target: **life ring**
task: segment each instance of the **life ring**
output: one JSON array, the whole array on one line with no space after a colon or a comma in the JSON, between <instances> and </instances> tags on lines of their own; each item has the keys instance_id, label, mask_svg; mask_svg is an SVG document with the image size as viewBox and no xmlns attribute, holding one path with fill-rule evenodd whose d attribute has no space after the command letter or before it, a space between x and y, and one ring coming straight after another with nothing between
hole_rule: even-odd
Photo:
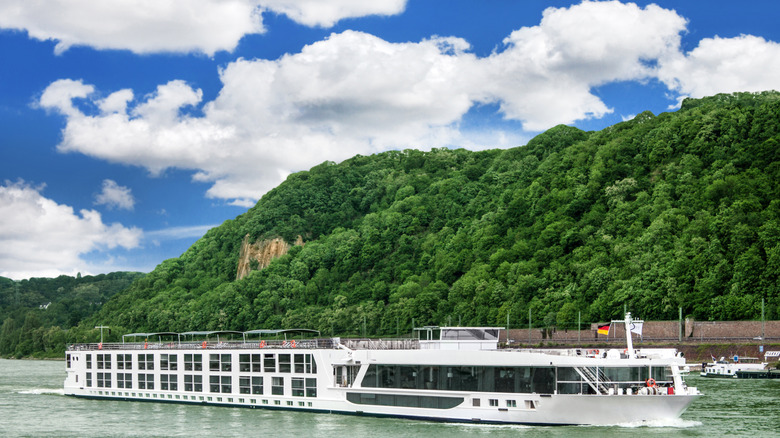
<instances>
[{"instance_id":1,"label":"life ring","mask_svg":"<svg viewBox=\"0 0 780 438\"><path fill-rule=\"evenodd\" d=\"M98 345L98 350L102 350L102 343L101 341Z\"/></svg>"},{"instance_id":2,"label":"life ring","mask_svg":"<svg viewBox=\"0 0 780 438\"><path fill-rule=\"evenodd\" d=\"M146 340L144 344L144 349L147 349L148 347L148 343Z\"/></svg>"},{"instance_id":3,"label":"life ring","mask_svg":"<svg viewBox=\"0 0 780 438\"><path fill-rule=\"evenodd\" d=\"M260 348L264 348L266 344L264 340L262 340L259 345Z\"/></svg>"},{"instance_id":4,"label":"life ring","mask_svg":"<svg viewBox=\"0 0 780 438\"><path fill-rule=\"evenodd\" d=\"M656 381L652 378L648 378L645 382L647 387L652 388L656 387Z\"/></svg>"},{"instance_id":5,"label":"life ring","mask_svg":"<svg viewBox=\"0 0 780 438\"><path fill-rule=\"evenodd\" d=\"M294 340L293 339L291 343L292 347L292 348L296 348L296 341Z\"/></svg>"},{"instance_id":6,"label":"life ring","mask_svg":"<svg viewBox=\"0 0 780 438\"><path fill-rule=\"evenodd\" d=\"M207 341L203 341L202 343L202 347L204 350L207 346Z\"/></svg>"}]
</instances>

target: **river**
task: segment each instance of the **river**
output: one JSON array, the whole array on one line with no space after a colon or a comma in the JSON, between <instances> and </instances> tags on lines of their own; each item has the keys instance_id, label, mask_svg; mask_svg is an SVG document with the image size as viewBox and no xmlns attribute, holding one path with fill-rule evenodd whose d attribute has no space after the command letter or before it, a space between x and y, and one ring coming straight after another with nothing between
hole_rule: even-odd
<instances>
[{"instance_id":1,"label":"river","mask_svg":"<svg viewBox=\"0 0 780 438\"><path fill-rule=\"evenodd\" d=\"M184 436L191 437L272 437L325 438L363 437L368 438L439 437L448 438L471 437L562 437L595 438L651 436L660 437L774 437L780 435L780 380L752 380L706 379L691 375L687 380L690 386L697 386L705 395L695 402L681 418L664 424L599 426L545 427L448 424L421 421L265 410L136 402L83 400L63 395L62 385L65 375L65 361L8 360L0 359L0 437L152 437Z\"/></svg>"}]
</instances>

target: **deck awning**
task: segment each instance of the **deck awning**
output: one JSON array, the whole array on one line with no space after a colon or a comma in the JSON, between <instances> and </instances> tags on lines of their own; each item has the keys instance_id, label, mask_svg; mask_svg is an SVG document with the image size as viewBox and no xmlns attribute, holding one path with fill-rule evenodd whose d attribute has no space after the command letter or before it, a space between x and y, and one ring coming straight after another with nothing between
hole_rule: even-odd
<instances>
[{"instance_id":1,"label":"deck awning","mask_svg":"<svg viewBox=\"0 0 780 438\"><path fill-rule=\"evenodd\" d=\"M181 335L179 333L171 332L154 332L150 333L136 333L126 334L122 336L123 344L126 337L131 337L135 338L140 337L147 338L157 336L176 336L177 338Z\"/></svg>"},{"instance_id":2,"label":"deck awning","mask_svg":"<svg viewBox=\"0 0 780 438\"><path fill-rule=\"evenodd\" d=\"M276 330L262 329L257 329L244 332L245 334L254 335L260 335L260 337L265 335L274 336L284 335L286 339L286 334L292 334L296 333L305 334L320 335L320 331L311 329L280 329Z\"/></svg>"}]
</instances>

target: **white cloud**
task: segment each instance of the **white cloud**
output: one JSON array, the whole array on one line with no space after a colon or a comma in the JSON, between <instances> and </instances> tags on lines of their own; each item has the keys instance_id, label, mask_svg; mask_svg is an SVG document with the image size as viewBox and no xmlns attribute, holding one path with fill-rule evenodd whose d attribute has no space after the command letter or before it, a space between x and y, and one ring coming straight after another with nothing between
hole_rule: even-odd
<instances>
[{"instance_id":1,"label":"white cloud","mask_svg":"<svg viewBox=\"0 0 780 438\"><path fill-rule=\"evenodd\" d=\"M292 172L302 170L327 160L341 160L359 153L365 154L398 147L432 147L452 144L462 137L454 125L470 108L474 100L459 75L477 60L463 51L468 45L460 39L432 39L417 43L393 44L367 34L348 31L308 46L299 54L287 55L276 61L238 60L225 67L220 74L224 86L216 99L203 105L203 116L183 115L180 108L200 103L202 93L181 81L171 81L128 108L129 94L94 102L104 111L94 115L79 111L65 96L88 97L92 88L76 81L65 80L52 83L40 99L40 106L63 113L68 118L59 151L77 152L114 162L143 166L156 174L170 167L195 170L195 180L213 183L207 195L245 205L276 185ZM105 104L110 99L121 104Z\"/></svg>"},{"instance_id":2,"label":"white cloud","mask_svg":"<svg viewBox=\"0 0 780 438\"><path fill-rule=\"evenodd\" d=\"M40 106L61 112L67 119L59 151L81 153L113 162L142 166L155 174L172 167L193 170L195 180L212 184L206 195L246 207L291 174L327 160L339 161L355 155L405 148L511 146L522 144L528 133L494 126L462 128L463 117L476 105L496 105L508 122L519 121L528 132L587 118L598 118L612 111L591 89L617 81L643 81L659 78L675 90L686 93L727 89L729 81L747 77L759 88L775 82L777 44L749 37L733 40L706 40L689 55L680 54L680 34L685 31L686 20L675 12L652 5L645 7L614 2L586 2L566 8L547 8L538 26L520 28L507 37L503 49L481 59L469 51L468 41L454 37L436 37L418 42L392 43L356 30L342 32L275 60L235 60L220 70L222 88L215 99L204 103L202 91L176 79L136 101L131 90L120 90L99 101L91 85L66 79L52 83L41 96ZM80 110L94 104L100 111ZM200 111L181 111L188 106ZM749 68L751 75L739 73Z\"/></svg>"},{"instance_id":3,"label":"white cloud","mask_svg":"<svg viewBox=\"0 0 780 438\"><path fill-rule=\"evenodd\" d=\"M244 35L265 33L261 13L266 10L288 15L291 19L308 26L331 26L341 19L376 14L388 15L402 13L406 0L155 0L116 0L106 1L84 0L51 0L45 1L5 0L0 3L0 28L26 31L31 38L58 41L55 50L59 54L74 46L88 46L98 49L125 49L139 54L163 52L201 52L211 56L218 51L233 51Z\"/></svg>"},{"instance_id":4,"label":"white cloud","mask_svg":"<svg viewBox=\"0 0 780 438\"><path fill-rule=\"evenodd\" d=\"M272 11L284 14L298 23L309 26L331 27L337 22L346 18L353 18L371 15L396 15L404 11L407 0L310 0L258 0L262 5Z\"/></svg>"},{"instance_id":5,"label":"white cloud","mask_svg":"<svg viewBox=\"0 0 780 438\"><path fill-rule=\"evenodd\" d=\"M135 204L135 200L131 192L130 188L118 185L115 181L108 179L103 181L101 193L97 194L95 202L96 205L105 205L110 208L116 208L128 210L132 210Z\"/></svg>"},{"instance_id":6,"label":"white cloud","mask_svg":"<svg viewBox=\"0 0 780 438\"><path fill-rule=\"evenodd\" d=\"M625 4L618 2L585 2L566 8L547 8L539 26L520 28L505 39L506 50L492 55L484 64L485 78L480 80L487 85L485 99L499 102L506 117L523 121L525 129L536 131L546 129L555 124L570 123L583 118L599 117L612 112L601 99L591 93L593 87L616 81L641 80L652 77L655 71L647 64L676 52L680 42L680 34L685 28L686 20L672 11L653 5L642 8L633 3Z\"/></svg>"},{"instance_id":7,"label":"white cloud","mask_svg":"<svg viewBox=\"0 0 780 438\"><path fill-rule=\"evenodd\" d=\"M56 108L64 115L73 118L78 118L82 112L73 105L73 99L83 99L94 93L94 87L90 85L84 85L82 81L77 81L69 79L62 79L50 84L43 93L38 102L41 107L46 108Z\"/></svg>"},{"instance_id":8,"label":"white cloud","mask_svg":"<svg viewBox=\"0 0 780 438\"><path fill-rule=\"evenodd\" d=\"M105 224L97 211L84 209L75 214L72 207L59 204L41 194L43 187L33 187L21 181L16 183L6 182L0 188L0 268L0 276L18 279L40 276L74 275L78 272L84 272L88 264L81 257L91 252L121 247L129 249L138 247L142 232L139 228L128 228L117 223Z\"/></svg>"},{"instance_id":9,"label":"white cloud","mask_svg":"<svg viewBox=\"0 0 780 438\"><path fill-rule=\"evenodd\" d=\"M755 36L744 35L734 38L706 38L700 41L698 46L687 54L680 53L662 60L659 66L658 76L670 89L691 97L700 97L722 93L750 91L780 90L780 50L780 44Z\"/></svg>"}]
</instances>

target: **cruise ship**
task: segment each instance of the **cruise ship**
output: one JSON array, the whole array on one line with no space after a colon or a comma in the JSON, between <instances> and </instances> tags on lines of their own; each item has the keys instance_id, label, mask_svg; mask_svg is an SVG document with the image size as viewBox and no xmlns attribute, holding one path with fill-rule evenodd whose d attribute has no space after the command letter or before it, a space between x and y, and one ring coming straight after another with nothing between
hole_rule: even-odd
<instances>
[{"instance_id":1,"label":"cruise ship","mask_svg":"<svg viewBox=\"0 0 780 438\"><path fill-rule=\"evenodd\" d=\"M628 331L628 349L519 349L499 348L501 327L426 327L415 330L417 337L384 340L321 338L311 330L257 330L242 332L135 333L123 336L123 343L73 344L66 350L65 394L81 398L202 404L460 422L547 425L601 425L676 419L700 394L696 388L685 385L685 359L674 349L633 349Z\"/></svg>"}]
</instances>

